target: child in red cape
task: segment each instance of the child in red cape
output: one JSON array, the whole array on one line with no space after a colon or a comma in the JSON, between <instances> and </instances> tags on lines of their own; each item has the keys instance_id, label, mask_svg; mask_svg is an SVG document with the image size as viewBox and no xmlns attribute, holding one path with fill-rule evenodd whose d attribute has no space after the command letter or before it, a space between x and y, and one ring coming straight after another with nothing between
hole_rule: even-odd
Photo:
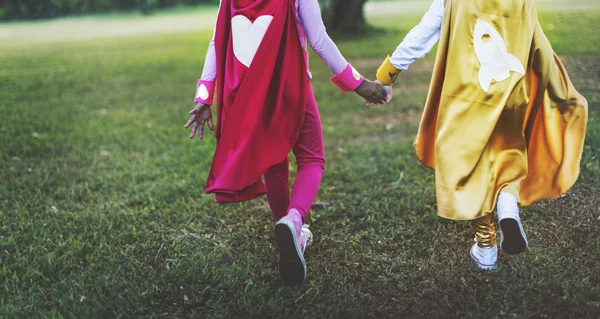
<instances>
[{"instance_id":1,"label":"child in red cape","mask_svg":"<svg viewBox=\"0 0 600 319\"><path fill-rule=\"evenodd\" d=\"M322 131L319 113L310 82L311 75L308 68L307 39L313 49L326 63L335 75L331 80L344 92L354 91L371 103L380 104L388 100L384 87L364 79L344 58L326 32L317 0L221 0L214 36L210 43L202 76L197 85L196 107L190 112L192 116L184 127L192 126L191 139L198 132L201 140L205 121L215 133L217 144L205 192L215 194L217 202L226 203L249 200L265 194L276 222L275 235L279 249L279 270L285 283L295 285L303 283L306 277L306 265L304 259L304 249L311 243L312 235L305 223L320 185L325 163ZM291 149L295 153L298 173L290 195L288 184L289 172L288 155ZM217 123L213 126L211 110L215 88Z\"/></svg>"}]
</instances>

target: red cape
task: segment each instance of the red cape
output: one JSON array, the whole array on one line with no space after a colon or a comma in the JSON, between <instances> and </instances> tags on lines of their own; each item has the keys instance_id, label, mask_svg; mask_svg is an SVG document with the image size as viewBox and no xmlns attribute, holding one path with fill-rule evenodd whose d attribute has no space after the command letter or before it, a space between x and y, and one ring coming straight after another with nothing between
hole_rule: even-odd
<instances>
[{"instance_id":1,"label":"red cape","mask_svg":"<svg viewBox=\"0 0 600 319\"><path fill-rule=\"evenodd\" d=\"M298 138L305 114L307 77L303 49L299 38L295 11L294 0L222 0L219 12L215 37L217 60L217 122L215 135L217 139L217 145L205 191L207 193L215 193L217 202L237 202L251 199L266 193L262 177L269 168L284 161ZM232 18L241 15L253 23L261 16L272 16L273 18L263 38L249 67L240 62L234 53L232 27Z\"/></svg>"}]
</instances>

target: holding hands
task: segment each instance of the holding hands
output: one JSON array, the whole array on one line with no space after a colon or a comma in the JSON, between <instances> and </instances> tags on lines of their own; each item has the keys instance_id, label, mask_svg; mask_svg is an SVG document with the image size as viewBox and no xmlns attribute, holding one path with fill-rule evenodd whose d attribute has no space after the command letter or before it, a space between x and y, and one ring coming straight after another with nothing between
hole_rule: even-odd
<instances>
[{"instance_id":1,"label":"holding hands","mask_svg":"<svg viewBox=\"0 0 600 319\"><path fill-rule=\"evenodd\" d=\"M392 99L392 90L391 86L387 86L382 84L379 80L373 82L366 79L355 89L355 92L365 99L364 103L368 107L376 105L385 104L383 103L389 104Z\"/></svg>"},{"instance_id":2,"label":"holding hands","mask_svg":"<svg viewBox=\"0 0 600 319\"><path fill-rule=\"evenodd\" d=\"M377 80L372 83L378 86L385 92L385 103L388 104L391 102L392 96L392 86L402 71L402 70L393 65L390 59L388 55L377 70L376 76ZM375 102L371 99L365 98L365 105L368 107L372 106L376 104L383 104Z\"/></svg>"}]
</instances>

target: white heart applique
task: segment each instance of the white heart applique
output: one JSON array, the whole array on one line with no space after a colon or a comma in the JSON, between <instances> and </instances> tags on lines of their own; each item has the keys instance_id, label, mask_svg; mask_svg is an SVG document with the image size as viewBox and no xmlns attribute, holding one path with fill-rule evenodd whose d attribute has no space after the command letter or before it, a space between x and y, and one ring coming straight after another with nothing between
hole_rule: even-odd
<instances>
[{"instance_id":1,"label":"white heart applique","mask_svg":"<svg viewBox=\"0 0 600 319\"><path fill-rule=\"evenodd\" d=\"M274 16L266 15L258 17L253 23L246 17L242 15L237 15L232 18L231 23L233 42L233 50L236 57L239 61L247 67L250 67L256 53Z\"/></svg>"},{"instance_id":2,"label":"white heart applique","mask_svg":"<svg viewBox=\"0 0 600 319\"><path fill-rule=\"evenodd\" d=\"M197 89L196 96L194 97L204 100L208 99L209 95L210 95L208 89L205 84L201 84Z\"/></svg>"}]
</instances>

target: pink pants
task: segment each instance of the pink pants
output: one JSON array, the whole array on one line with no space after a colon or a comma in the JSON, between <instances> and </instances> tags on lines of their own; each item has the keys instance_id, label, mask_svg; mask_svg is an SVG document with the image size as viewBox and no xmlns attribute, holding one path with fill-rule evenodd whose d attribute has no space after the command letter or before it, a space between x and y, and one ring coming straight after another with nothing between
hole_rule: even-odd
<instances>
[{"instance_id":1,"label":"pink pants","mask_svg":"<svg viewBox=\"0 0 600 319\"><path fill-rule=\"evenodd\" d=\"M305 119L298 139L293 148L293 152L296 158L297 170L298 172L292 188L291 199L288 181L289 177L289 159L270 168L264 175L268 202L276 221L285 216L290 209L297 209L302 215L304 222L308 218L310 209L316 197L321 181L325 165L323 139L322 128L319 113L312 89L309 83L307 91L307 101Z\"/></svg>"}]
</instances>

